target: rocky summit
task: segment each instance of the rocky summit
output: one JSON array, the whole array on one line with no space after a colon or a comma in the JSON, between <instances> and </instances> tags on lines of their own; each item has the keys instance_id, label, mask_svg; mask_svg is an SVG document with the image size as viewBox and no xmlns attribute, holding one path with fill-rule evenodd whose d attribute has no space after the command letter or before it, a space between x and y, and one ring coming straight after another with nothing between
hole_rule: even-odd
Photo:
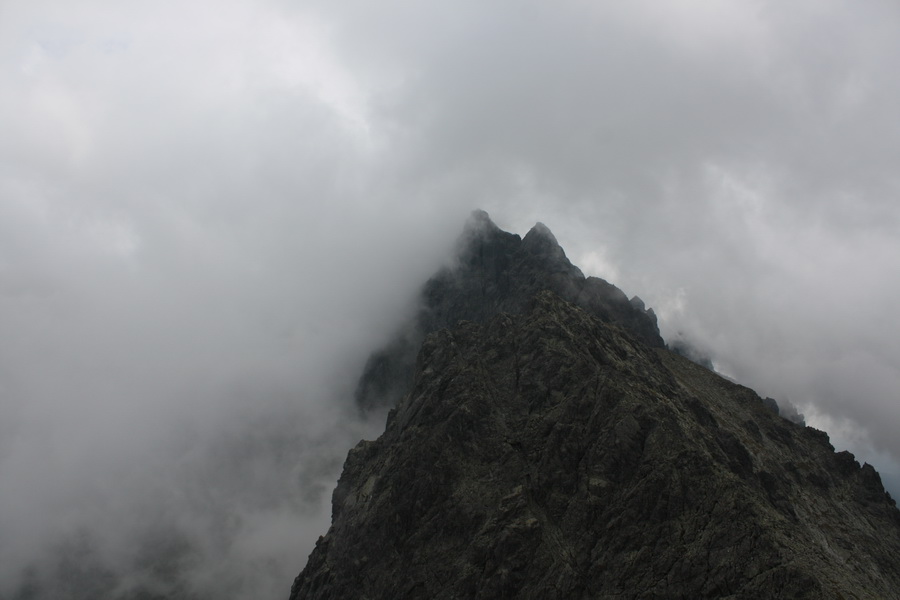
<instances>
[{"instance_id":1,"label":"rocky summit","mask_svg":"<svg viewBox=\"0 0 900 600\"><path fill-rule=\"evenodd\" d=\"M418 312L397 334L389 344L370 357L356 391L356 403L364 410L395 406L412 385L417 353L425 335L443 328L452 328L461 320L483 322L500 313L519 314L528 305L535 294L543 290L549 290L605 321L624 327L645 344L655 347L664 347L653 311L646 309L640 297L629 298L617 287L597 277L586 277L568 259L552 232L540 222L523 237L500 230L484 211L474 211L457 242L457 252L453 265L444 268L425 284L420 295Z\"/></svg>"},{"instance_id":2,"label":"rocky summit","mask_svg":"<svg viewBox=\"0 0 900 600\"><path fill-rule=\"evenodd\" d=\"M874 469L831 447L826 433L778 417L757 394L669 350L647 328L647 311L575 272L546 229L536 229L533 243L491 230L464 251L459 264L431 281L423 293L443 321L475 309L477 318L434 328L419 346L408 390L389 415L384 435L351 449L333 497L332 527L319 541L291 590L290 599L382 599L529 598L540 599L725 598L900 599L900 514ZM490 305L476 309L473 273L484 274L481 296ZM508 286L530 270L529 285L545 289L512 290ZM600 299L586 299L577 286L603 291ZM494 252L492 239L509 245ZM535 261L514 265L509 258Z\"/></svg>"}]
</instances>

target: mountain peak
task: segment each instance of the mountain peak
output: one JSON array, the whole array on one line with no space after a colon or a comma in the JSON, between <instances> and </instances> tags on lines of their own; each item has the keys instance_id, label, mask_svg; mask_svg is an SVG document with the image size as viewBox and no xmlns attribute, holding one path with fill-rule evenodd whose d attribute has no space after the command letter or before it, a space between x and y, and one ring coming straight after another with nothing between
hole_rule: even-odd
<instances>
[{"instance_id":1,"label":"mountain peak","mask_svg":"<svg viewBox=\"0 0 900 600\"><path fill-rule=\"evenodd\" d=\"M537 222L529 231L523 239L523 246L527 248L541 249L545 251L550 251L554 252L558 249L563 251L553 233L546 225L541 222Z\"/></svg>"},{"instance_id":2,"label":"mountain peak","mask_svg":"<svg viewBox=\"0 0 900 600\"><path fill-rule=\"evenodd\" d=\"M499 229L491 219L489 215L486 211L479 209L475 209L470 214L464 226L464 231L478 232L487 230L491 231Z\"/></svg>"},{"instance_id":3,"label":"mountain peak","mask_svg":"<svg viewBox=\"0 0 900 600\"><path fill-rule=\"evenodd\" d=\"M523 252L542 258L546 261L546 268L551 271L567 273L575 279L584 279L583 273L571 263L554 235L548 227L539 221L524 237L521 245Z\"/></svg>"},{"instance_id":4,"label":"mountain peak","mask_svg":"<svg viewBox=\"0 0 900 600\"><path fill-rule=\"evenodd\" d=\"M557 240L549 228L545 224L541 222L537 222L526 235L527 238L529 235L540 236L547 238L553 242L558 244Z\"/></svg>"},{"instance_id":5,"label":"mountain peak","mask_svg":"<svg viewBox=\"0 0 900 600\"><path fill-rule=\"evenodd\" d=\"M452 328L460 321L484 322L501 313L518 314L527 310L535 294L547 290L601 318L622 327L644 343L659 347L664 345L652 311L633 305L621 290L598 278L587 278L569 260L550 229L542 223L537 223L523 239L496 226L485 211L476 210L470 216L458 241L456 261L426 282L420 296L421 309L386 347L372 355L359 382L356 394L357 403L364 409L396 405L412 384L417 349L426 335L443 328Z\"/></svg>"}]
</instances>

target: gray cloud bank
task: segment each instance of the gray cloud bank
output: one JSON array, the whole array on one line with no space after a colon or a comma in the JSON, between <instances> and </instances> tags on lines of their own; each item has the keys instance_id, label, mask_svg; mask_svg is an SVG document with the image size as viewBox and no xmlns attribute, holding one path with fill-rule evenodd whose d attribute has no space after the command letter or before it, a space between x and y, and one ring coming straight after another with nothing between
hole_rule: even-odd
<instances>
[{"instance_id":1,"label":"gray cloud bank","mask_svg":"<svg viewBox=\"0 0 900 600\"><path fill-rule=\"evenodd\" d=\"M115 586L141 586L146 553L173 555L182 591L280 597L328 520L328 494L347 448L375 428L348 414L351 386L368 351L388 335L421 281L442 260L469 209L484 207L502 227L522 233L538 220L548 224L576 264L640 296L658 312L666 339L686 338L712 356L718 369L764 394L792 400L813 424L880 469L891 489L899 491L900 325L894 315L900 296L899 118L900 13L889 2L718 3L673 2L321 3L191 1L139 7L96 1L63 3L43 0L0 4L0 284L0 581L9 582L27 565L51 580L57 557L74 547L95 581L130 572ZM183 549L160 549L151 532L167 532Z\"/></svg>"}]
</instances>

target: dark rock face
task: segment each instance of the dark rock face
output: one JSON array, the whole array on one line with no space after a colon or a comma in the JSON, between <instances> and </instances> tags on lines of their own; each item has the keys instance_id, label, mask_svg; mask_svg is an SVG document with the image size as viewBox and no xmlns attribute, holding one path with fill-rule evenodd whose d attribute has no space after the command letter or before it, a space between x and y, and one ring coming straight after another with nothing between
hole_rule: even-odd
<instances>
[{"instance_id":1,"label":"dark rock face","mask_svg":"<svg viewBox=\"0 0 900 600\"><path fill-rule=\"evenodd\" d=\"M412 390L390 414L385 432L377 441L360 443L349 455L333 499L333 527L318 543L292 589L290 599L515 598L553 599L592 598L811 598L900 599L900 513L885 493L877 473L847 453L835 453L824 433L789 422L775 415L753 391L730 382L655 343L655 339L606 316L544 290L512 314L484 315L484 323L464 322L428 335L418 355ZM497 313L518 302L503 294L504 275L515 271L500 251L473 257L487 274L483 296L497 302ZM547 275L563 287L574 279L569 265L544 238L529 242L552 249L539 260L556 262L560 270ZM495 234L520 253L528 241ZM461 300L442 309L455 315L469 307ZM458 285L452 277L431 283L429 288Z\"/></svg>"},{"instance_id":2,"label":"dark rock face","mask_svg":"<svg viewBox=\"0 0 900 600\"><path fill-rule=\"evenodd\" d=\"M427 282L421 293L419 314L387 346L372 355L359 382L356 394L357 403L363 410L394 406L411 388L417 352L426 334L452 326L463 320L483 322L501 313L520 314L538 291L548 290L592 314L626 329L643 342L654 347L664 347L653 311L645 309L642 301L636 297L629 300L622 291L602 279L584 276L569 260L548 228L539 222L524 238L500 230L482 210L472 214L459 241L456 265L443 270Z\"/></svg>"}]
</instances>

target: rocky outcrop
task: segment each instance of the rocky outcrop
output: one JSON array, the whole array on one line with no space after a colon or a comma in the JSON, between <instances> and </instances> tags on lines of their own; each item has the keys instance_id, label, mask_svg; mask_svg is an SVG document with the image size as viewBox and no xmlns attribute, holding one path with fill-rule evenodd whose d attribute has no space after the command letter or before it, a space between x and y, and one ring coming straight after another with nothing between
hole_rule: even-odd
<instances>
[{"instance_id":1,"label":"rocky outcrop","mask_svg":"<svg viewBox=\"0 0 900 600\"><path fill-rule=\"evenodd\" d=\"M365 410L394 406L411 387L417 352L425 335L463 320L483 322L501 313L520 314L537 292L548 290L603 320L623 327L646 344L656 347L664 346L652 309L648 310L638 297L630 299L617 287L597 277L587 277L569 261L553 234L545 225L538 223L523 238L499 229L484 211L474 211L458 241L457 255L453 265L442 270L425 284L420 295L420 308L412 322L406 324L388 345L371 356L360 379L356 393L357 404Z\"/></svg>"},{"instance_id":2,"label":"rocky outcrop","mask_svg":"<svg viewBox=\"0 0 900 600\"><path fill-rule=\"evenodd\" d=\"M318 542L292 589L290 599L611 598L731 598L900 599L900 515L871 465L860 466L848 452L835 453L825 433L781 419L754 393L662 347L623 322L543 290L512 315L502 312L479 323L465 321L427 335L418 354L411 390L389 416L386 431L377 441L362 442L350 452L333 498L333 527ZM504 307L505 251L476 258L488 274L483 293ZM563 256L544 255L543 261L557 260L560 287L573 280ZM497 235L522 253L523 242ZM452 279L432 283L428 289L456 285Z\"/></svg>"}]
</instances>

